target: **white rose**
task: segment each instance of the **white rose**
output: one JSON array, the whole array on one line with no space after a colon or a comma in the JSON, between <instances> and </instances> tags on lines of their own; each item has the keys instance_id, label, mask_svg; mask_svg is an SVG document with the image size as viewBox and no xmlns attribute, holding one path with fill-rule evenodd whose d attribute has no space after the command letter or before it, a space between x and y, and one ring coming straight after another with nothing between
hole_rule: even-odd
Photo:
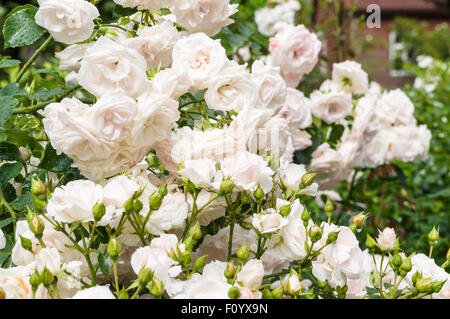
<instances>
[{"instance_id":1,"label":"white rose","mask_svg":"<svg viewBox=\"0 0 450 319\"><path fill-rule=\"evenodd\" d=\"M291 131L291 141L292 145L295 150L303 150L307 148L313 144L312 141L311 136L307 131L299 130L293 130L295 131Z\"/></svg>"},{"instance_id":2,"label":"white rose","mask_svg":"<svg viewBox=\"0 0 450 319\"><path fill-rule=\"evenodd\" d=\"M288 124L287 120L278 116L276 116L271 118L266 122L262 128L258 128L254 134L250 139L248 143L248 147L249 151L253 153L266 154L269 152L274 155L281 156L284 152L288 143L290 137Z\"/></svg>"},{"instance_id":3,"label":"white rose","mask_svg":"<svg viewBox=\"0 0 450 319\"><path fill-rule=\"evenodd\" d=\"M366 72L362 69L361 64L357 63L353 61L344 61L346 62L337 63L333 64L332 79L341 89L345 89L348 85L352 93L359 94L363 94L367 92L369 85L368 76Z\"/></svg>"},{"instance_id":4,"label":"white rose","mask_svg":"<svg viewBox=\"0 0 450 319\"><path fill-rule=\"evenodd\" d=\"M301 91L291 88L287 88L287 92L285 104L280 111L279 115L287 120L289 124L290 129L304 129L308 127L312 124L312 116L309 104L310 104L310 100L304 96L304 95Z\"/></svg>"},{"instance_id":5,"label":"white rose","mask_svg":"<svg viewBox=\"0 0 450 319\"><path fill-rule=\"evenodd\" d=\"M397 89L384 93L378 101L375 108L378 117L381 124L385 126L398 125L415 125L416 121L414 117L414 105L406 94L400 89Z\"/></svg>"},{"instance_id":6,"label":"white rose","mask_svg":"<svg viewBox=\"0 0 450 319\"><path fill-rule=\"evenodd\" d=\"M98 9L92 4L83 0L39 0L39 9L35 16L36 23L49 31L55 40L63 43L70 44L87 40L91 35L95 26L93 20L100 15Z\"/></svg>"},{"instance_id":7,"label":"white rose","mask_svg":"<svg viewBox=\"0 0 450 319\"><path fill-rule=\"evenodd\" d=\"M138 184L129 178L121 175L110 179L103 189L103 200L104 204L108 206L111 205L117 208L122 208L126 201L128 201L140 188Z\"/></svg>"},{"instance_id":8,"label":"white rose","mask_svg":"<svg viewBox=\"0 0 450 319\"><path fill-rule=\"evenodd\" d=\"M282 73L291 73L304 75L312 71L318 61L319 54L321 49L321 43L315 34L310 32L302 25L294 26L286 24L280 24L278 27L278 31L275 36L269 40L269 49L271 54L270 58L273 65L280 66Z\"/></svg>"},{"instance_id":9,"label":"white rose","mask_svg":"<svg viewBox=\"0 0 450 319\"><path fill-rule=\"evenodd\" d=\"M397 240L395 232L393 228L386 227L382 232L380 229L379 234L377 239L377 243L380 248L380 249L388 251L394 249L396 245L396 240Z\"/></svg>"},{"instance_id":10,"label":"white rose","mask_svg":"<svg viewBox=\"0 0 450 319\"><path fill-rule=\"evenodd\" d=\"M334 92L324 93L319 92L321 91L316 91L311 94L311 111L313 115L323 120L329 124L336 122L343 119L347 116L351 114L352 108L352 98L351 94Z\"/></svg>"},{"instance_id":11,"label":"white rose","mask_svg":"<svg viewBox=\"0 0 450 319\"><path fill-rule=\"evenodd\" d=\"M198 187L209 187L211 184L216 173L215 162L208 158L203 158L203 159L184 161L184 167L178 171L180 175L188 179Z\"/></svg>"},{"instance_id":12,"label":"white rose","mask_svg":"<svg viewBox=\"0 0 450 319\"><path fill-rule=\"evenodd\" d=\"M0 287L4 290L6 299L32 299L33 297L32 288L29 282L30 273L34 270L29 267L20 266L7 269L0 268ZM35 297L38 299L46 299L50 297L46 288L41 284L36 293Z\"/></svg>"},{"instance_id":13,"label":"white rose","mask_svg":"<svg viewBox=\"0 0 450 319\"><path fill-rule=\"evenodd\" d=\"M432 139L431 132L427 129L426 125L421 125L418 127L412 125L410 126L397 126L392 128L395 138L393 145L394 158L392 159L400 160L404 162L410 162L416 160L425 160L427 156L430 145L431 137Z\"/></svg>"},{"instance_id":14,"label":"white rose","mask_svg":"<svg viewBox=\"0 0 450 319\"><path fill-rule=\"evenodd\" d=\"M6 239L2 230L0 228L0 250L4 249L6 245Z\"/></svg>"},{"instance_id":15,"label":"white rose","mask_svg":"<svg viewBox=\"0 0 450 319\"><path fill-rule=\"evenodd\" d=\"M99 131L98 134L109 141L118 142L126 138L131 133L132 125L137 115L138 109L136 101L129 97L124 95L119 91L101 97L89 110L89 120L92 121L92 125Z\"/></svg>"},{"instance_id":16,"label":"white rose","mask_svg":"<svg viewBox=\"0 0 450 319\"><path fill-rule=\"evenodd\" d=\"M132 38L125 41L124 45L136 50L144 57L147 63L147 68L157 70L159 65L161 69L163 69L171 66L172 62L172 50L175 44L180 39L180 34L176 28L176 27L167 21L150 27L145 27L138 30L138 37Z\"/></svg>"},{"instance_id":17,"label":"white rose","mask_svg":"<svg viewBox=\"0 0 450 319\"><path fill-rule=\"evenodd\" d=\"M333 183L337 177L338 181L340 178L339 174L343 172L346 168L344 160L341 155L335 150L330 147L328 143L322 143L312 154L312 158L311 163L309 169L317 173L316 180L322 187L326 187L322 185L328 183L334 184Z\"/></svg>"},{"instance_id":18,"label":"white rose","mask_svg":"<svg viewBox=\"0 0 450 319\"><path fill-rule=\"evenodd\" d=\"M252 259L247 261L240 271L237 276L237 281L242 283L245 287L256 290L260 288L263 279L264 273L264 267L262 261L256 259Z\"/></svg>"},{"instance_id":19,"label":"white rose","mask_svg":"<svg viewBox=\"0 0 450 319\"><path fill-rule=\"evenodd\" d=\"M393 152L396 136L392 129L382 129L373 137L371 141L362 148L362 159L363 166L368 167L377 167L394 158L394 152Z\"/></svg>"},{"instance_id":20,"label":"white rose","mask_svg":"<svg viewBox=\"0 0 450 319\"><path fill-rule=\"evenodd\" d=\"M243 189L253 191L254 192L259 184L264 192L264 193L268 193L273 187L272 177L274 173L268 166L267 162L265 162L261 156L244 151L240 151L233 155L228 157L221 162L221 170L225 178L230 177L235 182L237 189Z\"/></svg>"},{"instance_id":21,"label":"white rose","mask_svg":"<svg viewBox=\"0 0 450 319\"><path fill-rule=\"evenodd\" d=\"M192 84L187 72L183 71L176 70L171 68L168 68L157 73L150 81L150 86L148 91L153 94L164 95L176 100L181 96L188 92Z\"/></svg>"},{"instance_id":22,"label":"white rose","mask_svg":"<svg viewBox=\"0 0 450 319\"><path fill-rule=\"evenodd\" d=\"M47 213L59 222L70 223L80 221L85 222L93 220L93 215L92 210L95 204L103 202L103 191L101 186L90 181L82 180L77 180L70 182L64 186L55 189L53 196L48 202Z\"/></svg>"},{"instance_id":23,"label":"white rose","mask_svg":"<svg viewBox=\"0 0 450 319\"><path fill-rule=\"evenodd\" d=\"M146 72L147 64L144 58L135 50L126 47L106 37L100 37L93 46L88 49L82 62L79 74L79 82L86 90L99 97L110 93L117 90L121 90L126 95L133 97L137 97L145 91L149 83Z\"/></svg>"},{"instance_id":24,"label":"white rose","mask_svg":"<svg viewBox=\"0 0 450 319\"><path fill-rule=\"evenodd\" d=\"M207 90L204 95L205 100L209 108L222 111L229 111L233 110L239 112L246 106L250 106L252 107L258 103L257 87L253 81L245 66L241 66L234 62L228 62L226 67L217 75L207 82Z\"/></svg>"},{"instance_id":25,"label":"white rose","mask_svg":"<svg viewBox=\"0 0 450 319\"><path fill-rule=\"evenodd\" d=\"M109 288L106 286L94 286L96 287L92 287L84 289L76 293L72 298L73 299L116 299L116 298Z\"/></svg>"},{"instance_id":26,"label":"white rose","mask_svg":"<svg viewBox=\"0 0 450 319\"><path fill-rule=\"evenodd\" d=\"M219 74L228 60L224 49L221 45L219 40L213 40L203 33L196 33L181 39L176 43L173 49L173 61L172 68L181 71L186 71L196 89L201 90L206 88L208 81Z\"/></svg>"},{"instance_id":27,"label":"white rose","mask_svg":"<svg viewBox=\"0 0 450 319\"><path fill-rule=\"evenodd\" d=\"M230 4L228 0L178 0L173 9L178 24L191 33L200 32L204 32L209 36L213 36L220 32L221 28L233 23L233 19L228 18L232 15L237 12L238 4Z\"/></svg>"},{"instance_id":28,"label":"white rose","mask_svg":"<svg viewBox=\"0 0 450 319\"><path fill-rule=\"evenodd\" d=\"M185 195L182 193L170 193L165 196L163 200L160 208L152 213L146 226L148 231L152 234L159 235L169 230L181 228L185 226L185 221L188 214L188 205L185 200Z\"/></svg>"},{"instance_id":29,"label":"white rose","mask_svg":"<svg viewBox=\"0 0 450 319\"><path fill-rule=\"evenodd\" d=\"M286 101L286 84L280 74L280 68L267 65L265 65L262 61L258 60L252 64L252 80L256 83L261 106L272 111L272 114L277 114Z\"/></svg>"},{"instance_id":30,"label":"white rose","mask_svg":"<svg viewBox=\"0 0 450 319\"><path fill-rule=\"evenodd\" d=\"M287 219L282 217L279 213L271 212L260 214L254 214L252 218L252 225L262 234L275 232L283 227L288 223Z\"/></svg>"},{"instance_id":31,"label":"white rose","mask_svg":"<svg viewBox=\"0 0 450 319\"><path fill-rule=\"evenodd\" d=\"M276 31L276 25L281 21L290 25L294 25L296 11L300 9L301 6L300 3L294 0L290 0L285 2L278 2L276 6L272 8L268 7L263 8L255 11L255 21L257 25L259 32L267 36L272 36Z\"/></svg>"},{"instance_id":32,"label":"white rose","mask_svg":"<svg viewBox=\"0 0 450 319\"><path fill-rule=\"evenodd\" d=\"M89 43L85 44L75 44L70 46L59 52L55 53L55 57L59 59L60 61L59 67L60 69L68 72L73 71L78 72L81 66L81 61L84 57L86 53L87 49L93 45L93 43Z\"/></svg>"}]
</instances>

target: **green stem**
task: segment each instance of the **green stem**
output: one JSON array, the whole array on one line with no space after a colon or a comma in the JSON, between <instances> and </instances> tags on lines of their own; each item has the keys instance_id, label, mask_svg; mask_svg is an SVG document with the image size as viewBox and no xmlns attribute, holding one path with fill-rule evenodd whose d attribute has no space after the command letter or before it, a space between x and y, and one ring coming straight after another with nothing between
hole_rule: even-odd
<instances>
[{"instance_id":1,"label":"green stem","mask_svg":"<svg viewBox=\"0 0 450 319\"><path fill-rule=\"evenodd\" d=\"M31 58L27 61L18 74L15 80L15 82L19 82L25 73L29 68L35 61L45 50L53 40L52 36L50 35L47 39L34 53Z\"/></svg>"},{"instance_id":2,"label":"green stem","mask_svg":"<svg viewBox=\"0 0 450 319\"><path fill-rule=\"evenodd\" d=\"M113 269L115 281L116 290L116 294L119 299L120 296L120 291L118 281L118 276L117 265L117 261L116 258L113 262Z\"/></svg>"},{"instance_id":3,"label":"green stem","mask_svg":"<svg viewBox=\"0 0 450 319\"><path fill-rule=\"evenodd\" d=\"M143 288L140 284L136 291L131 298L132 299L136 299Z\"/></svg>"},{"instance_id":4,"label":"green stem","mask_svg":"<svg viewBox=\"0 0 450 319\"><path fill-rule=\"evenodd\" d=\"M3 193L2 187L0 185L0 206L2 206L6 207L6 208L10 214L13 220L14 234L16 233L16 223L17 219L16 214L14 210L9 204L6 200Z\"/></svg>"}]
</instances>

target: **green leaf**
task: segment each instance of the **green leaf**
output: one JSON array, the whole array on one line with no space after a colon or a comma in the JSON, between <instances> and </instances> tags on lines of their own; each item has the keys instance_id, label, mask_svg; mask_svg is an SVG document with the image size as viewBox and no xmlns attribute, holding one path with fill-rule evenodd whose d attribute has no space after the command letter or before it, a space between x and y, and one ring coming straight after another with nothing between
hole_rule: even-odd
<instances>
[{"instance_id":1,"label":"green leaf","mask_svg":"<svg viewBox=\"0 0 450 319\"><path fill-rule=\"evenodd\" d=\"M48 88L40 88L36 93L30 96L29 95L29 100L35 100L39 99L42 100L47 100L59 94L64 93L64 90L60 89L61 88L49 90Z\"/></svg>"},{"instance_id":2,"label":"green leaf","mask_svg":"<svg viewBox=\"0 0 450 319\"><path fill-rule=\"evenodd\" d=\"M10 96L0 96L0 126L3 126L6 122L12 115L14 107L18 105L19 101L14 98Z\"/></svg>"},{"instance_id":3,"label":"green leaf","mask_svg":"<svg viewBox=\"0 0 450 319\"><path fill-rule=\"evenodd\" d=\"M18 197L12 202L11 203L11 207L16 211L22 212L26 212L27 210L27 205L30 209L34 209L33 200L31 193L32 192L28 192Z\"/></svg>"},{"instance_id":4,"label":"green leaf","mask_svg":"<svg viewBox=\"0 0 450 319\"><path fill-rule=\"evenodd\" d=\"M56 151L51 145L51 143L48 143L44 152L44 156L39 165L38 168L44 169L52 172L59 173L67 171L70 167L73 161L67 156L65 154L57 155Z\"/></svg>"},{"instance_id":5,"label":"green leaf","mask_svg":"<svg viewBox=\"0 0 450 319\"><path fill-rule=\"evenodd\" d=\"M4 142L0 144L0 160L13 161L19 161L20 159L20 153L18 149L15 145Z\"/></svg>"},{"instance_id":6,"label":"green leaf","mask_svg":"<svg viewBox=\"0 0 450 319\"><path fill-rule=\"evenodd\" d=\"M98 252L98 264L99 262L100 269L107 279L109 276L109 266L104 256L101 252Z\"/></svg>"},{"instance_id":7,"label":"green leaf","mask_svg":"<svg viewBox=\"0 0 450 319\"><path fill-rule=\"evenodd\" d=\"M126 16L130 16L137 12L137 10L132 8L125 8L121 6L116 4L113 10L113 16L114 18L118 18Z\"/></svg>"},{"instance_id":8,"label":"green leaf","mask_svg":"<svg viewBox=\"0 0 450 319\"><path fill-rule=\"evenodd\" d=\"M32 44L40 38L46 31L45 29L37 25L34 18L38 9L31 5L24 5L13 10L8 16L3 26L3 34L5 41L4 48L14 47L20 47Z\"/></svg>"},{"instance_id":9,"label":"green leaf","mask_svg":"<svg viewBox=\"0 0 450 319\"><path fill-rule=\"evenodd\" d=\"M6 68L10 68L15 67L21 64L21 62L20 60L10 59L4 59L0 60L0 69Z\"/></svg>"},{"instance_id":10,"label":"green leaf","mask_svg":"<svg viewBox=\"0 0 450 319\"><path fill-rule=\"evenodd\" d=\"M337 124L339 125L333 125L333 127L331 131L329 139L329 143L335 144L340 138L342 135L345 129L343 125Z\"/></svg>"},{"instance_id":11,"label":"green leaf","mask_svg":"<svg viewBox=\"0 0 450 319\"><path fill-rule=\"evenodd\" d=\"M7 96L14 97L21 96L25 96L28 94L26 90L19 85L19 84L15 82L9 84L5 87L1 89L0 90L0 96Z\"/></svg>"},{"instance_id":12,"label":"green leaf","mask_svg":"<svg viewBox=\"0 0 450 319\"><path fill-rule=\"evenodd\" d=\"M4 228L5 227L11 223L13 222L13 221L12 217L9 217L5 219L0 221L0 229Z\"/></svg>"},{"instance_id":13,"label":"green leaf","mask_svg":"<svg viewBox=\"0 0 450 319\"><path fill-rule=\"evenodd\" d=\"M19 162L15 162L17 163L7 163L0 166L0 183L6 183L20 174L23 168L23 164Z\"/></svg>"}]
</instances>

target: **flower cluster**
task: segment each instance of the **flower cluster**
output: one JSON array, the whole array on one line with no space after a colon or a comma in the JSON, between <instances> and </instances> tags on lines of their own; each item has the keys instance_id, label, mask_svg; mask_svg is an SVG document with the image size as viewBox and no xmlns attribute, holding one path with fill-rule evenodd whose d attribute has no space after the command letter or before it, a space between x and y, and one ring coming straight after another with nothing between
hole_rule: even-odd
<instances>
[{"instance_id":1,"label":"flower cluster","mask_svg":"<svg viewBox=\"0 0 450 319\"><path fill-rule=\"evenodd\" d=\"M46 106L43 123L49 141L59 154L65 153L85 177L65 184L32 180L34 209L29 209L26 219L17 221L12 259L15 267L0 270L0 293L9 298L298 298L399 298L418 297L449 298L449 275L431 259L421 254L405 255L392 228L383 229L376 241L368 235L363 250L358 239L368 215L357 214L347 227L332 223L333 204L328 200L324 208L328 216L327 221L312 217L304 199L319 198L319 187L327 189L359 166L374 166L397 159L408 161L423 158L427 153L431 133L423 126L417 127L413 116L414 106L401 90L383 92L376 83L369 84L368 76L357 62L350 61L334 64L332 77L308 97L295 88L304 76L311 72L319 60L321 44L317 36L301 25L278 24L271 39L269 56L248 66L230 60L220 41L210 38L232 22L231 17L238 9L227 0L113 0L120 6L138 9L137 13L120 19L117 24L102 26L94 5L82 0L41 1L35 22L47 29L56 40L71 45L56 54L62 69L71 73L70 79L82 88L84 93ZM343 134L335 145L324 142L313 152L310 166L293 164L293 154L312 145L311 135L306 131L314 122L343 127ZM89 105L82 102L85 95L92 97L95 103ZM0 250L6 242L0 230Z\"/></svg>"}]
</instances>

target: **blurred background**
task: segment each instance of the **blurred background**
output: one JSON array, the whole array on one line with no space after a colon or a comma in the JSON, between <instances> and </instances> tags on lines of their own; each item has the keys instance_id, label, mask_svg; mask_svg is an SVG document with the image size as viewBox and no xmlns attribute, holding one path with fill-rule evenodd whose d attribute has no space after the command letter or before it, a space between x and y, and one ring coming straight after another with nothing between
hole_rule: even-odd
<instances>
[{"instance_id":1,"label":"blurred background","mask_svg":"<svg viewBox=\"0 0 450 319\"><path fill-rule=\"evenodd\" d=\"M318 35L323 44L320 62L314 71L302 80L299 88L307 95L329 77L333 62L350 59L358 61L369 74L371 80L379 82L383 88L400 88L408 94L415 106L415 116L420 124L426 124L433 135L428 158L425 162L394 163L374 169L360 171L361 176L352 188L349 181L342 182L337 189L343 199L339 206L344 213L358 212L362 207L372 215L369 226L371 233L386 226L395 226L407 248L428 253L427 235L433 226L440 226L440 238L435 248L435 256L443 256L437 261L441 264L450 244L449 232L450 220L450 135L449 123L450 103L450 0L298 0L293 18L296 24L303 24ZM284 2L292 2L297 0L230 0L240 4L239 11L233 17L236 23L225 28L215 37L221 40L230 58L249 64L267 54L270 35L264 33L255 21L255 13L264 8L273 8ZM33 47L0 50L1 56L8 56L25 61L45 39L40 39ZM54 58L54 52L63 49L63 44L54 44L36 63L57 71L59 62ZM101 0L96 2L104 22L114 21L115 3L111 0ZM0 28L9 11L20 5L28 4L38 5L36 1L8 1L2 0L0 4ZM0 88L7 85L17 70L11 69L10 73L0 71ZM368 25L373 11L367 10L375 4L379 12L379 26ZM296 158L297 163L304 163L303 158ZM343 214L343 223L350 214ZM3 41L0 36L0 47L3 48ZM36 74L37 78L47 74ZM317 207L316 214L322 211Z\"/></svg>"}]
</instances>

